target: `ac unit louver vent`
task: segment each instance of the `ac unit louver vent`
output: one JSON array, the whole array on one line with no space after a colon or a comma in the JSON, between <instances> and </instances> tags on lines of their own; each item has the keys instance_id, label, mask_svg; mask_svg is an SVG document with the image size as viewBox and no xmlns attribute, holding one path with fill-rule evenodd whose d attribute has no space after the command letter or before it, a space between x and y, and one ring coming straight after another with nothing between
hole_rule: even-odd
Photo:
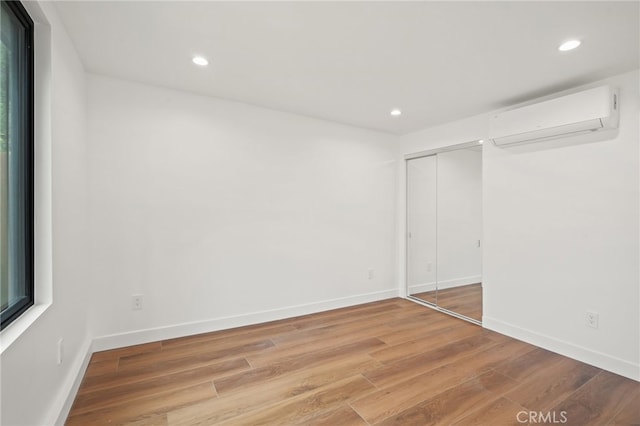
<instances>
[{"instance_id":1,"label":"ac unit louver vent","mask_svg":"<svg viewBox=\"0 0 640 426\"><path fill-rule=\"evenodd\" d=\"M547 140L575 134L614 128L618 128L618 108L617 91L607 86L596 88L549 100L498 113L491 117L490 128L490 138L497 145L507 145L528 143Z\"/></svg>"}]
</instances>

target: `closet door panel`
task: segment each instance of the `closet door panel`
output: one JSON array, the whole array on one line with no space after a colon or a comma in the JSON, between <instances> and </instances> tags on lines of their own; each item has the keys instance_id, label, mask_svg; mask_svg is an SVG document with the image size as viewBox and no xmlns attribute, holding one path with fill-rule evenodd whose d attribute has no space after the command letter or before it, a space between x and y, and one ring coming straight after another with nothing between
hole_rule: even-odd
<instances>
[{"instance_id":1,"label":"closet door panel","mask_svg":"<svg viewBox=\"0 0 640 426\"><path fill-rule=\"evenodd\" d=\"M408 294L430 303L436 304L436 290L437 240L436 236L437 226L436 216L437 212L436 194L437 190L437 165L435 156L428 156L407 161L407 288Z\"/></svg>"},{"instance_id":2,"label":"closet door panel","mask_svg":"<svg viewBox=\"0 0 640 426\"><path fill-rule=\"evenodd\" d=\"M440 153L437 156L437 258L438 306L481 321L481 311L482 251L481 247L482 213L482 151L478 147Z\"/></svg>"}]
</instances>

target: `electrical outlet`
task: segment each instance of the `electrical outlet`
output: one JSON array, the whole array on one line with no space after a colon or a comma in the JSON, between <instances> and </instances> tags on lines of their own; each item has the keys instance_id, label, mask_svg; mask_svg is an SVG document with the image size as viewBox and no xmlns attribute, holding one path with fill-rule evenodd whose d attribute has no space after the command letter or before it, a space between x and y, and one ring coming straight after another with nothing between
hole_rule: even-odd
<instances>
[{"instance_id":1,"label":"electrical outlet","mask_svg":"<svg viewBox=\"0 0 640 426\"><path fill-rule=\"evenodd\" d=\"M372 269L368 269L368 279L371 280L374 278L374 270Z\"/></svg>"},{"instance_id":2,"label":"electrical outlet","mask_svg":"<svg viewBox=\"0 0 640 426\"><path fill-rule=\"evenodd\" d=\"M431 272L432 270L432 262L428 262L427 267L427 272Z\"/></svg>"},{"instance_id":3,"label":"electrical outlet","mask_svg":"<svg viewBox=\"0 0 640 426\"><path fill-rule=\"evenodd\" d=\"M132 295L132 310L142 310L143 296L141 295Z\"/></svg>"},{"instance_id":4,"label":"electrical outlet","mask_svg":"<svg viewBox=\"0 0 640 426\"><path fill-rule=\"evenodd\" d=\"M57 343L57 364L60 365L62 364L63 360L64 353L63 348L63 338L60 338Z\"/></svg>"},{"instance_id":5,"label":"electrical outlet","mask_svg":"<svg viewBox=\"0 0 640 426\"><path fill-rule=\"evenodd\" d=\"M591 311L587 311L586 316L586 325L590 327L595 328L597 329L599 325L599 314L596 312Z\"/></svg>"}]
</instances>

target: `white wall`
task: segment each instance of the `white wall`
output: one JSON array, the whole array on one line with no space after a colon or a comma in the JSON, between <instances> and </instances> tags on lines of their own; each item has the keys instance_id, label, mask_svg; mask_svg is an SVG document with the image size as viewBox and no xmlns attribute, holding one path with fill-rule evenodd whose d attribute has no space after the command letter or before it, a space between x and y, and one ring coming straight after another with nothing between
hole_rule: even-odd
<instances>
[{"instance_id":1,"label":"white wall","mask_svg":"<svg viewBox=\"0 0 640 426\"><path fill-rule=\"evenodd\" d=\"M609 83L620 88L621 122L619 132L615 135L576 137L559 141L516 148L499 148L490 143L485 144L483 155L483 224L484 326L636 379L640 380L639 255L639 155L638 70L593 84ZM403 154L484 138L488 135L488 113L429 129L403 137L401 143ZM585 325L586 310L598 311L601 326L595 330Z\"/></svg>"},{"instance_id":2,"label":"white wall","mask_svg":"<svg viewBox=\"0 0 640 426\"><path fill-rule=\"evenodd\" d=\"M92 274L95 304L92 308L95 336L111 336L97 341L97 348L108 347L231 326L397 295L395 279L395 188L397 139L393 136L246 105L97 76L88 75L89 108L88 112ZM131 310L131 294L144 294L143 310ZM368 279L368 269L374 269L373 279Z\"/></svg>"},{"instance_id":3,"label":"white wall","mask_svg":"<svg viewBox=\"0 0 640 426\"><path fill-rule=\"evenodd\" d=\"M3 331L3 345L21 321L39 309L45 310L25 331L3 350L1 357L1 408L0 423L4 425L50 425L56 422L61 411L64 418L67 399L82 368L89 345L87 298L88 294L86 228L88 213L86 201L85 122L85 74L74 48L57 17L53 4L28 2L26 5L37 23L36 65L38 74L36 87L39 98L37 108L36 154L38 167L36 237L37 252L36 297L40 304ZM57 341L63 337L64 357L61 365L57 365ZM50 197L52 198L52 216L48 213ZM52 288L45 286L52 278ZM52 241L50 235L49 222L52 226Z\"/></svg>"}]
</instances>

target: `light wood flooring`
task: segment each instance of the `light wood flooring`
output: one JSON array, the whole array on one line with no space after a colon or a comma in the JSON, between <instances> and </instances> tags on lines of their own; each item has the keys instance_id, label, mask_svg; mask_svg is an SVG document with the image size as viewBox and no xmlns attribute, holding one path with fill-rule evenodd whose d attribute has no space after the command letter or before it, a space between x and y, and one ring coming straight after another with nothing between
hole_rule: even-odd
<instances>
[{"instance_id":1,"label":"light wood flooring","mask_svg":"<svg viewBox=\"0 0 640 426\"><path fill-rule=\"evenodd\" d=\"M252 326L94 353L66 425L331 425L491 425L528 424L529 412L553 413L559 422L564 411L568 425L623 425L640 424L640 383L504 336L403 299L392 299L383 301Z\"/></svg>"},{"instance_id":2,"label":"light wood flooring","mask_svg":"<svg viewBox=\"0 0 640 426\"><path fill-rule=\"evenodd\" d=\"M482 288L481 283L477 283L468 285L414 294L412 296L428 302L435 303L441 307L473 319L482 321Z\"/></svg>"}]
</instances>

